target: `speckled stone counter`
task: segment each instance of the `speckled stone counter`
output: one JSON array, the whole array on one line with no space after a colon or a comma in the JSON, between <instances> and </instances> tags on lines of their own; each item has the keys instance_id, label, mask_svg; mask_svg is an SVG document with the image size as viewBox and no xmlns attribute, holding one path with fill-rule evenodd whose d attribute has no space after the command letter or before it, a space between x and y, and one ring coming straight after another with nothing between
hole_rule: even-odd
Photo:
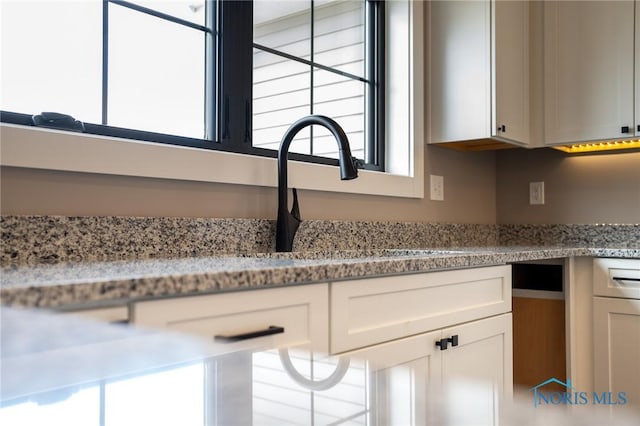
<instances>
[{"instance_id":1,"label":"speckled stone counter","mask_svg":"<svg viewBox=\"0 0 640 426\"><path fill-rule=\"evenodd\" d=\"M271 251L271 240L275 232L275 224L266 220L240 219L167 218L139 217L76 217L54 216L1 216L0 223L3 244L0 253L0 264L32 264L105 260L158 258L171 258L193 256L209 256L224 253L238 253Z\"/></svg>"},{"instance_id":2,"label":"speckled stone counter","mask_svg":"<svg viewBox=\"0 0 640 426\"><path fill-rule=\"evenodd\" d=\"M275 221L264 219L161 218L141 217L75 217L53 216L1 216L0 229L2 233L2 249L0 253L0 265L119 260L213 256L227 254L273 252L275 245ZM428 247L525 246L541 245L546 246L636 248L640 247L640 224L622 225L501 225L435 223L344 221L326 221L313 220L302 222L294 242L294 251L320 251L389 249L416 249Z\"/></svg>"},{"instance_id":3,"label":"speckled stone counter","mask_svg":"<svg viewBox=\"0 0 640 426\"><path fill-rule=\"evenodd\" d=\"M575 256L640 257L640 225L502 225L371 222L307 221L302 223L294 244L294 253L274 254L275 224L269 220L247 219L85 217L37 216L2 216L0 220L2 235L0 294L2 304L35 307L65 307L121 304L132 300L279 286L448 269L501 264L522 261ZM450 251L428 250L435 247L446 248Z\"/></svg>"},{"instance_id":4,"label":"speckled stone counter","mask_svg":"<svg viewBox=\"0 0 640 426\"><path fill-rule=\"evenodd\" d=\"M174 258L244 253L275 252L275 221L264 219L147 218L129 217L3 216L0 220L3 245L0 254L0 265L162 258ZM464 246L489 246L498 244L498 231L495 225L386 222L323 221L302 221L293 245L295 251L346 250Z\"/></svg>"},{"instance_id":5,"label":"speckled stone counter","mask_svg":"<svg viewBox=\"0 0 640 426\"><path fill-rule=\"evenodd\" d=\"M581 247L640 248L640 224L579 224L519 225L508 224L498 225L499 233L499 245L555 245Z\"/></svg>"},{"instance_id":6,"label":"speckled stone counter","mask_svg":"<svg viewBox=\"0 0 640 426\"><path fill-rule=\"evenodd\" d=\"M0 295L3 304L34 307L77 306L99 306L152 298L202 294L223 291L242 290L389 275L502 264L513 262L577 256L600 256L640 258L640 249L608 249L549 247L484 247L450 250L397 250L322 252L262 255L242 257L210 257L175 259L148 259L129 261L66 263L53 265L15 266L2 268Z\"/></svg>"}]
</instances>

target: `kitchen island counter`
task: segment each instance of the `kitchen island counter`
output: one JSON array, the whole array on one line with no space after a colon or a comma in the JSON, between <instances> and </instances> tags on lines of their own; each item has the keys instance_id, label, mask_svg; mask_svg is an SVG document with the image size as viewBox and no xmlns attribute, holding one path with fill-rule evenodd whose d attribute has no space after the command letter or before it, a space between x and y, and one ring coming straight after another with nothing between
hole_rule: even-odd
<instances>
[{"instance_id":1,"label":"kitchen island counter","mask_svg":"<svg viewBox=\"0 0 640 426\"><path fill-rule=\"evenodd\" d=\"M376 358L348 357L346 372L322 390L312 390L293 380L281 362L280 352L269 348L220 354L220 347L209 340L128 326L104 324L84 318L50 313L39 310L2 307L1 313L0 382L0 423L5 424L130 424L179 425L314 424L495 424L564 425L637 424L638 413L617 406L610 415L608 407L587 405L568 410L555 406L534 406L532 393L525 389L517 391L514 398L500 398L487 383L459 379L423 388L425 378L408 366L397 366L391 374L376 370ZM316 366L318 374L328 374L342 359L320 357ZM309 362L304 351L289 351L299 369Z\"/></svg>"}]
</instances>

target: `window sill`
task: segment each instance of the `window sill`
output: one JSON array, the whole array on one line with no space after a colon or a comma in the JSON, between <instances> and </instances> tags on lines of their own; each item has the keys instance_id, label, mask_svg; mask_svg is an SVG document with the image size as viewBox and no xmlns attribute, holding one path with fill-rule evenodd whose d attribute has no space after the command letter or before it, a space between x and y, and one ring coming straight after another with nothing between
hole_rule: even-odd
<instances>
[{"instance_id":1,"label":"window sill","mask_svg":"<svg viewBox=\"0 0 640 426\"><path fill-rule=\"evenodd\" d=\"M7 124L3 123L0 127L1 152L0 165L5 166L101 174L260 186L277 187L277 170L276 159L145 142ZM424 182L422 174L422 147L417 143L415 155L416 164L414 176L406 176L360 170L358 179L350 181L340 181L337 167L291 161L289 165L289 187L332 192L414 198L422 198L424 193Z\"/></svg>"}]
</instances>

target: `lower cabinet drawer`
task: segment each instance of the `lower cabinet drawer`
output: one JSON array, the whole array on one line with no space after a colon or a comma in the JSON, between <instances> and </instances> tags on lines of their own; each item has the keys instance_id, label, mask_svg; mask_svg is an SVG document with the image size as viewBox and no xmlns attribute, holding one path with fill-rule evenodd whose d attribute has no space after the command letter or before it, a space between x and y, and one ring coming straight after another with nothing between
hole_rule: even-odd
<instances>
[{"instance_id":1,"label":"lower cabinet drawer","mask_svg":"<svg viewBox=\"0 0 640 426\"><path fill-rule=\"evenodd\" d=\"M315 285L237 292L160 300L136 303L133 308L133 316L135 325L164 329L175 332L199 336L219 343L221 352L258 348L262 349L286 346L301 346L326 353L328 349L328 284L316 284Z\"/></svg>"},{"instance_id":2,"label":"lower cabinet drawer","mask_svg":"<svg viewBox=\"0 0 640 426\"><path fill-rule=\"evenodd\" d=\"M640 259L595 258L593 265L593 274L594 296L601 296L640 299Z\"/></svg>"},{"instance_id":3,"label":"lower cabinet drawer","mask_svg":"<svg viewBox=\"0 0 640 426\"><path fill-rule=\"evenodd\" d=\"M119 306L117 307L97 308L91 309L72 311L62 311L66 315L72 315L81 316L109 323L129 323L129 312L127 306Z\"/></svg>"},{"instance_id":4,"label":"lower cabinet drawer","mask_svg":"<svg viewBox=\"0 0 640 426\"><path fill-rule=\"evenodd\" d=\"M331 284L331 353L338 353L437 329L511 311L511 266L499 266L427 273L338 282Z\"/></svg>"}]
</instances>

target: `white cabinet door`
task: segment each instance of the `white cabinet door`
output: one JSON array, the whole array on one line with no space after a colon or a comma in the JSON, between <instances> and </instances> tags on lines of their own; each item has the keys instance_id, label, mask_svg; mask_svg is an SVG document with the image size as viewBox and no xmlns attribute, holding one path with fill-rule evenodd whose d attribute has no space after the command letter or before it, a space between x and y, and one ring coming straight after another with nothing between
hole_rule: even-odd
<instances>
[{"instance_id":1,"label":"white cabinet door","mask_svg":"<svg viewBox=\"0 0 640 426\"><path fill-rule=\"evenodd\" d=\"M530 135L529 56L529 1L494 1L493 6L493 43L492 48L494 64L493 86L494 90L494 118L492 135L524 144L529 144Z\"/></svg>"},{"instance_id":2,"label":"white cabinet door","mask_svg":"<svg viewBox=\"0 0 640 426\"><path fill-rule=\"evenodd\" d=\"M430 133L429 142L436 143L486 138L491 136L491 30L491 20L490 5L489 1L432 1L427 4L429 16L428 27L429 35L429 105L430 125L427 129Z\"/></svg>"},{"instance_id":3,"label":"white cabinet door","mask_svg":"<svg viewBox=\"0 0 640 426\"><path fill-rule=\"evenodd\" d=\"M494 137L521 144L529 144L529 3L520 1L484 1L428 1L429 57L429 143L436 143L484 139Z\"/></svg>"},{"instance_id":4,"label":"white cabinet door","mask_svg":"<svg viewBox=\"0 0 640 426\"><path fill-rule=\"evenodd\" d=\"M421 425L433 423L427 405L431 393L437 391L441 385L441 352L433 343L441 338L441 332L437 331L374 346L342 355L354 359L366 359L369 382L369 404L366 424L379 425Z\"/></svg>"},{"instance_id":5,"label":"white cabinet door","mask_svg":"<svg viewBox=\"0 0 640 426\"><path fill-rule=\"evenodd\" d=\"M513 392L512 353L512 314L510 313L456 326L443 330L443 337L457 336L457 346L449 346L443 355L443 381L448 382L459 379L491 384L495 388L487 388L491 391L497 391L499 395L509 397Z\"/></svg>"},{"instance_id":6,"label":"white cabinet door","mask_svg":"<svg viewBox=\"0 0 640 426\"><path fill-rule=\"evenodd\" d=\"M507 314L394 341L347 353L340 356L366 360L370 379L370 400L368 424L395 425L449 424L497 424L498 403L505 398L510 401L512 390L512 359L511 314ZM447 341L445 349L441 349L443 340ZM456 336L458 343L448 342Z\"/></svg>"},{"instance_id":7,"label":"white cabinet door","mask_svg":"<svg viewBox=\"0 0 640 426\"><path fill-rule=\"evenodd\" d=\"M544 1L544 98L545 144L552 144L628 137L633 133L622 133L625 125L633 132L634 120L634 2L630 0L617 1Z\"/></svg>"},{"instance_id":8,"label":"white cabinet door","mask_svg":"<svg viewBox=\"0 0 640 426\"><path fill-rule=\"evenodd\" d=\"M594 297L594 390L600 394L604 392L611 392L612 397L621 402L618 392L625 392L627 402L626 406L640 408L640 300ZM621 406L616 406L615 410L619 410Z\"/></svg>"},{"instance_id":9,"label":"white cabinet door","mask_svg":"<svg viewBox=\"0 0 640 426\"><path fill-rule=\"evenodd\" d=\"M636 101L635 106L635 136L640 137L640 0L636 0L635 5L636 16L635 17L635 23L636 27L635 32L636 37L635 40L635 98Z\"/></svg>"}]
</instances>

